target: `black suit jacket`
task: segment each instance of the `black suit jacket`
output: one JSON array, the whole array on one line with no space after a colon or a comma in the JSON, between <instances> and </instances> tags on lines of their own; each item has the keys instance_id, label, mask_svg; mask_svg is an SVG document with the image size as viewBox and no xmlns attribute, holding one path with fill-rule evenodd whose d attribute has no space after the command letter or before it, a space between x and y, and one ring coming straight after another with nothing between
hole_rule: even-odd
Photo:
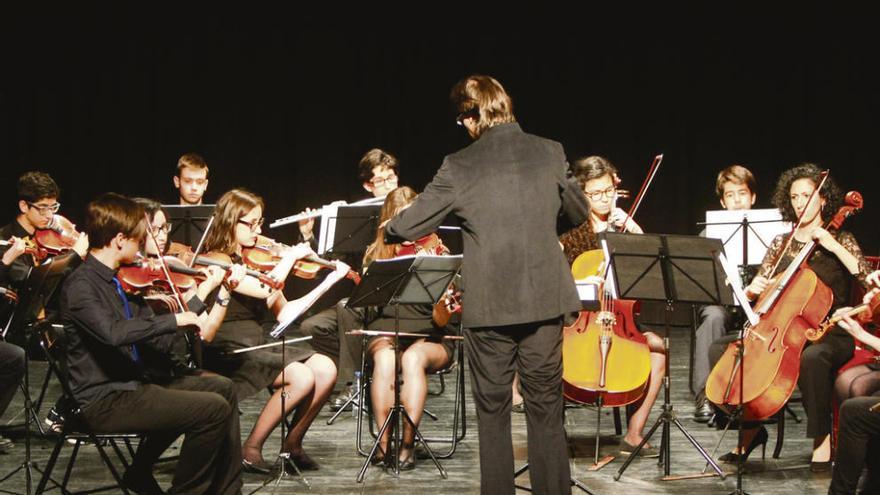
<instances>
[{"instance_id":1,"label":"black suit jacket","mask_svg":"<svg viewBox=\"0 0 880 495\"><path fill-rule=\"evenodd\" d=\"M485 131L478 140L458 152L446 157L435 177L410 207L386 224L386 233L391 240L398 238L413 240L435 231L450 211L460 218L463 238L463 325L470 328L508 325L546 320L581 307L568 265L558 242L558 234L587 220L588 206L585 197L575 182L566 178L566 162L562 146L556 142L525 133L517 123L495 126Z\"/></svg>"}]
</instances>

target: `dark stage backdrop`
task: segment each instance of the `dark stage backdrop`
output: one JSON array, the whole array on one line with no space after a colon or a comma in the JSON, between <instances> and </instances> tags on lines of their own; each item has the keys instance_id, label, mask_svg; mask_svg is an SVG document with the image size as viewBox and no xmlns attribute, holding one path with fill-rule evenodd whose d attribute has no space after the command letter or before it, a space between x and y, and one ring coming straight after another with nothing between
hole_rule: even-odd
<instances>
[{"instance_id":1,"label":"dark stage backdrop","mask_svg":"<svg viewBox=\"0 0 880 495\"><path fill-rule=\"evenodd\" d=\"M634 4L603 12L586 2L578 12L511 12L433 11L405 16L343 10L309 13L251 6L245 9L158 6L142 2L135 5L78 5L65 11L6 12L0 18L0 157L4 219L14 216L14 180L21 172L37 168L51 173L62 187L63 212L78 221L85 202L105 190L174 200L171 178L178 155L192 151L202 154L211 166L209 202L231 187L244 185L268 199L267 220L340 199L357 199L365 193L355 179L356 161L367 148L378 146L397 154L402 164L402 183L420 189L431 179L444 155L468 144L464 131L455 126L446 95L458 78L474 72L495 75L513 95L517 117L525 130L561 141L571 159L588 154L604 154L620 167L625 188L637 190L654 153L665 152L666 161L636 218L648 232L696 233L705 209L719 207L713 191L716 171L732 163L746 164L759 176L758 206L767 207L773 184L782 170L805 160L828 166L843 188L862 190L868 207L846 227L856 232L868 254L879 254L880 236L875 228L880 199L874 191L880 163L876 149L880 71L875 28L867 14L799 4L754 12L660 7L644 13ZM292 235L292 226L276 235L284 240Z\"/></svg>"}]
</instances>

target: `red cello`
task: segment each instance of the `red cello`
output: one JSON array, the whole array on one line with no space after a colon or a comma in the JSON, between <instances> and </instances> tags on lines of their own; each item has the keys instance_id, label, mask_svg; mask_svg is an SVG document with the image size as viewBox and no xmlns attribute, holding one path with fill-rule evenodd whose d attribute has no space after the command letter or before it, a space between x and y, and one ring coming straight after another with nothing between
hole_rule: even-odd
<instances>
[{"instance_id":1,"label":"red cello","mask_svg":"<svg viewBox=\"0 0 880 495\"><path fill-rule=\"evenodd\" d=\"M743 405L745 420L755 420L767 418L779 411L789 399L799 376L801 353L809 335L814 335L832 306L833 296L831 289L822 282L807 263L816 245L814 240L804 246L785 271L773 279L756 303L756 313L762 318L758 324L747 329L743 344L746 366L740 367L735 344L729 346L708 377L706 385L706 397L713 403L725 409ZM833 231L838 230L845 219L862 208L863 202L860 193L852 191L846 195L845 202L825 228ZM813 192L818 194L825 179ZM780 257L786 252L784 247L779 253Z\"/></svg>"}]
</instances>

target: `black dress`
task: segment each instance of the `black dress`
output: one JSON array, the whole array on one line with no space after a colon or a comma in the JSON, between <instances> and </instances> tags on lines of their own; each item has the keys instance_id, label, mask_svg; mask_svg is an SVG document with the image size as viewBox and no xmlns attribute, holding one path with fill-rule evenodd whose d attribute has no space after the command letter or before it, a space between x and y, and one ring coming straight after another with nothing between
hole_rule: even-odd
<instances>
[{"instance_id":1,"label":"black dress","mask_svg":"<svg viewBox=\"0 0 880 495\"><path fill-rule=\"evenodd\" d=\"M452 340L440 338L444 335L451 335L455 333L449 326L439 327L433 321L433 307L429 305L401 305L397 307L383 307L378 309L374 317L367 325L367 329L394 332L397 324L396 314L399 308L399 331L403 333L416 333L426 335L425 341L442 344L449 360L453 357L454 346ZM413 338L400 338L401 353L405 350L417 340ZM369 342L380 337L370 337Z\"/></svg>"},{"instance_id":2,"label":"black dress","mask_svg":"<svg viewBox=\"0 0 880 495\"><path fill-rule=\"evenodd\" d=\"M233 379L239 399L243 399L259 393L272 383L286 364L305 361L315 353L309 346L297 345L286 345L284 361L278 347L257 350L239 354L229 354L233 350L260 345L267 343L265 327L274 323L274 317L267 306L265 300L233 293L227 309L226 316L213 341L204 347L204 368Z\"/></svg>"}]
</instances>

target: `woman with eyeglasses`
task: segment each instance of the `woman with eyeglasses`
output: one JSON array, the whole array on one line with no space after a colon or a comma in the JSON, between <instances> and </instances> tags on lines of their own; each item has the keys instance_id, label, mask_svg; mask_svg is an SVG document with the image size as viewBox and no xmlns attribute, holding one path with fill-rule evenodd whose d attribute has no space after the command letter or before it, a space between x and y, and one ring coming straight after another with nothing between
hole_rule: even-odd
<instances>
[{"instance_id":1,"label":"woman with eyeglasses","mask_svg":"<svg viewBox=\"0 0 880 495\"><path fill-rule=\"evenodd\" d=\"M590 203L589 221L559 237L566 256L571 264L583 252L600 248L596 232L613 231L640 234L644 231L627 213L616 205L618 179L618 170L608 159L598 156L589 156L578 160L572 164L572 172ZM643 332L650 349L651 372L647 391L637 406L636 410L630 417L626 434L620 442L620 453L628 456L643 439L643 431L652 407L656 401L665 373L665 361L666 357L662 339L653 332ZM658 457L660 452L646 444L638 454L643 457Z\"/></svg>"},{"instance_id":2,"label":"woman with eyeglasses","mask_svg":"<svg viewBox=\"0 0 880 495\"><path fill-rule=\"evenodd\" d=\"M288 301L281 292L252 277L239 277L229 297L218 294L213 306L222 308L222 323L203 330L202 339L209 344L205 350L205 367L233 379L240 399L251 396L268 387L275 390L260 414L250 434L242 445L243 467L250 472L268 473L272 465L263 460L262 447L269 435L286 415L295 408L292 426L280 449L289 454L289 458L299 469L317 469L319 465L304 452L302 444L305 433L331 392L336 379L336 367L331 359L306 347L290 346L285 351L285 363L279 351L259 350L236 354L231 351L265 343L265 325L272 325L277 320L283 320L292 314L301 314L331 286L346 275L350 268L343 263L337 263L337 269L308 294L298 299ZM234 263L241 263L242 249L255 246L263 221L264 202L261 197L244 189L234 189L222 195L215 208L213 226L205 239L205 252L226 255ZM285 280L296 261L313 253L307 243L283 249L280 262L268 275L277 280ZM283 412L281 401L282 393L285 397Z\"/></svg>"}]
</instances>

